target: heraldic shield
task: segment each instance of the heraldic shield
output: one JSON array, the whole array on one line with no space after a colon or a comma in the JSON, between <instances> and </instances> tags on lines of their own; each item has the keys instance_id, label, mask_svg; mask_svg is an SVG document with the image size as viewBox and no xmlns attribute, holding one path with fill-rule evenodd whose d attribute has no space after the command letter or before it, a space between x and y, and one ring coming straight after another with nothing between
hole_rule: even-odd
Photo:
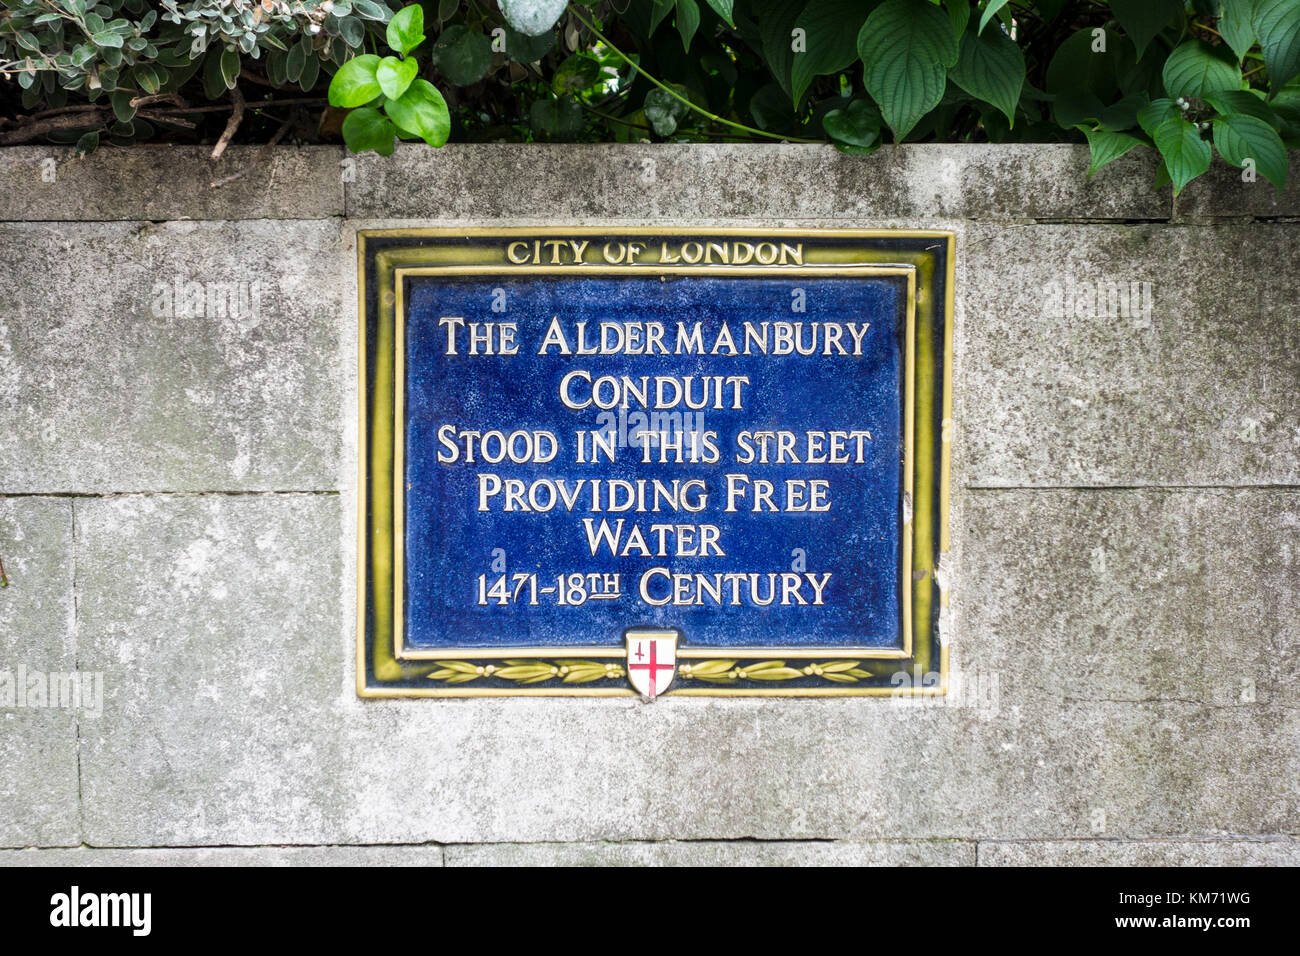
<instances>
[{"instance_id":1,"label":"heraldic shield","mask_svg":"<svg viewBox=\"0 0 1300 956\"><path fill-rule=\"evenodd\" d=\"M625 631L627 654L627 668L630 682L636 691L652 700L667 690L676 673L676 649L680 632L669 629L634 629Z\"/></svg>"}]
</instances>

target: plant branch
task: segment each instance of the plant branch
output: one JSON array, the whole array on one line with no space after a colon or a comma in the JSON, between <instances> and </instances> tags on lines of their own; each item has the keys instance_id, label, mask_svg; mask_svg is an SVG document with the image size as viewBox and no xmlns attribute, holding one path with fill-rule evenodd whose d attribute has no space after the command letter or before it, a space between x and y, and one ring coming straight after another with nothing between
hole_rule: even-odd
<instances>
[{"instance_id":1,"label":"plant branch","mask_svg":"<svg viewBox=\"0 0 1300 956\"><path fill-rule=\"evenodd\" d=\"M233 107L233 111L222 134L212 151L211 159L215 161L220 159L234 135L244 115L245 105L244 99L237 86L230 90Z\"/></svg>"},{"instance_id":2,"label":"plant branch","mask_svg":"<svg viewBox=\"0 0 1300 956\"><path fill-rule=\"evenodd\" d=\"M772 133L725 119L698 106L647 72L635 63L606 37L574 7L570 6L570 13L636 72L640 73L655 86L667 93L691 110L717 123L737 129L749 134L781 141L816 144L824 144L825 140L805 138Z\"/></svg>"}]
</instances>

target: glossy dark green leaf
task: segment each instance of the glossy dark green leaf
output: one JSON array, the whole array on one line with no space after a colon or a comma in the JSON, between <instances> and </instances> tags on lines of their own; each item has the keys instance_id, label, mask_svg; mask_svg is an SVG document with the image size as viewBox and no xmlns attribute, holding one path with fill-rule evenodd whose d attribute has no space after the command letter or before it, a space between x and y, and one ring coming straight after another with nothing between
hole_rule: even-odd
<instances>
[{"instance_id":1,"label":"glossy dark green leaf","mask_svg":"<svg viewBox=\"0 0 1300 956\"><path fill-rule=\"evenodd\" d=\"M1025 61L1019 46L1000 30L992 30L985 34L963 33L958 63L949 71L949 77L954 83L974 96L995 106L1006 116L1010 125L1014 127L1015 112L1026 75Z\"/></svg>"},{"instance_id":2,"label":"glossy dark green leaf","mask_svg":"<svg viewBox=\"0 0 1300 956\"><path fill-rule=\"evenodd\" d=\"M375 78L383 94L390 99L397 99L405 93L418 73L418 64L415 59L399 59L391 55L381 59L375 70Z\"/></svg>"},{"instance_id":3,"label":"glossy dark green leaf","mask_svg":"<svg viewBox=\"0 0 1300 956\"><path fill-rule=\"evenodd\" d=\"M398 11L389 22L386 29L386 39L390 48L399 53L405 54L416 48L425 38L423 31L424 21L422 8L417 4L411 4Z\"/></svg>"},{"instance_id":4,"label":"glossy dark green leaf","mask_svg":"<svg viewBox=\"0 0 1300 956\"><path fill-rule=\"evenodd\" d=\"M1300 2L1296 0L1255 0L1252 15L1252 23L1265 63L1270 82L1275 88L1281 86L1300 73Z\"/></svg>"},{"instance_id":5,"label":"glossy dark green leaf","mask_svg":"<svg viewBox=\"0 0 1300 956\"><path fill-rule=\"evenodd\" d=\"M959 48L948 18L940 9L922 0L887 0L870 14L858 35L858 52L864 63L866 88L880 107L885 121L894 132L896 140L902 141L923 115L938 105L943 96L947 68L957 61Z\"/></svg>"},{"instance_id":6,"label":"glossy dark green leaf","mask_svg":"<svg viewBox=\"0 0 1300 956\"><path fill-rule=\"evenodd\" d=\"M383 156L391 155L395 147L396 128L393 122L376 108L364 107L350 111L344 119L341 130L345 143L354 152L373 150Z\"/></svg>"},{"instance_id":7,"label":"glossy dark green leaf","mask_svg":"<svg viewBox=\"0 0 1300 956\"><path fill-rule=\"evenodd\" d=\"M1176 17L1181 21L1184 16L1184 0L1110 0L1110 6L1120 24L1133 42L1140 60L1151 40L1163 29L1173 23Z\"/></svg>"},{"instance_id":8,"label":"glossy dark green leaf","mask_svg":"<svg viewBox=\"0 0 1300 956\"><path fill-rule=\"evenodd\" d=\"M1083 129L1090 148L1090 166L1087 174L1089 178L1106 165L1145 143L1137 137L1126 133L1098 130Z\"/></svg>"},{"instance_id":9,"label":"glossy dark green leaf","mask_svg":"<svg viewBox=\"0 0 1300 956\"><path fill-rule=\"evenodd\" d=\"M696 0L677 0L675 7L675 22L685 50L689 51L692 40L700 25L700 11Z\"/></svg>"},{"instance_id":10,"label":"glossy dark green leaf","mask_svg":"<svg viewBox=\"0 0 1300 956\"><path fill-rule=\"evenodd\" d=\"M400 98L386 100L384 110L397 126L406 131L417 135L431 146L439 147L445 144L450 134L450 117L447 105L441 93L430 83L423 79L415 79Z\"/></svg>"},{"instance_id":11,"label":"glossy dark green leaf","mask_svg":"<svg viewBox=\"0 0 1300 956\"><path fill-rule=\"evenodd\" d=\"M1216 27L1224 40L1236 55L1239 63L1255 43L1255 34L1252 19L1256 0L1218 0L1219 16Z\"/></svg>"},{"instance_id":12,"label":"glossy dark green leaf","mask_svg":"<svg viewBox=\"0 0 1300 956\"><path fill-rule=\"evenodd\" d=\"M870 8L859 0L819 0L807 4L796 20L793 29L804 30L805 50L793 52L790 83L792 102L797 104L817 76L837 73L853 64L859 58L857 40Z\"/></svg>"},{"instance_id":13,"label":"glossy dark green leaf","mask_svg":"<svg viewBox=\"0 0 1300 956\"><path fill-rule=\"evenodd\" d=\"M1230 55L1225 57L1223 47L1212 47L1203 40L1189 40L1182 43L1170 53L1163 70L1163 78L1166 94L1173 98L1202 97L1214 92L1239 88L1241 81L1241 70Z\"/></svg>"},{"instance_id":14,"label":"glossy dark green leaf","mask_svg":"<svg viewBox=\"0 0 1300 956\"><path fill-rule=\"evenodd\" d=\"M349 108L362 106L379 96L382 91L376 75L381 58L374 54L365 54L347 61L335 74L330 83L328 94L330 105L342 108Z\"/></svg>"},{"instance_id":15,"label":"glossy dark green leaf","mask_svg":"<svg viewBox=\"0 0 1300 956\"><path fill-rule=\"evenodd\" d=\"M1212 120L1214 144L1225 160L1240 168L1250 163L1281 192L1285 185L1288 171L1288 162L1286 149L1277 131L1265 121L1255 116L1240 114L1230 114L1216 117Z\"/></svg>"},{"instance_id":16,"label":"glossy dark green leaf","mask_svg":"<svg viewBox=\"0 0 1300 956\"><path fill-rule=\"evenodd\" d=\"M1174 187L1175 197L1192 180L1209 170L1212 154L1210 144L1203 139L1196 125L1182 118L1171 118L1156 127L1152 138L1164 162Z\"/></svg>"}]
</instances>

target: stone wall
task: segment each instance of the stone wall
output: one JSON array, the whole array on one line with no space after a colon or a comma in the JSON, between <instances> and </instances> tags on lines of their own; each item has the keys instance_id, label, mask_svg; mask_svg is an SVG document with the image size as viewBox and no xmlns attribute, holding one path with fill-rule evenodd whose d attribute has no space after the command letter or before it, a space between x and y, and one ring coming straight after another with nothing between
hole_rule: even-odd
<instances>
[{"instance_id":1,"label":"stone wall","mask_svg":"<svg viewBox=\"0 0 1300 956\"><path fill-rule=\"evenodd\" d=\"M394 158L350 157L331 147L230 150L217 166L199 148L109 150L82 160L43 147L0 150L0 416L0 551L11 585L0 592L0 669L102 675L103 709L0 708L0 849L0 864L366 862L463 865L507 863L1300 863L1300 197L1298 164L1284 195L1220 169L1177 198L1151 190L1152 165L1135 153L1088 181L1086 148L909 145L861 160L806 146L482 146L400 149ZM957 232L954 693L942 700L606 699L358 700L354 687L357 329L355 231L393 225L680 224L946 228ZM157 306L156 282L209 282L259 296L253 316L178 317ZM1133 315L1050 305L1052 284L1069 292L1150 283Z\"/></svg>"}]
</instances>

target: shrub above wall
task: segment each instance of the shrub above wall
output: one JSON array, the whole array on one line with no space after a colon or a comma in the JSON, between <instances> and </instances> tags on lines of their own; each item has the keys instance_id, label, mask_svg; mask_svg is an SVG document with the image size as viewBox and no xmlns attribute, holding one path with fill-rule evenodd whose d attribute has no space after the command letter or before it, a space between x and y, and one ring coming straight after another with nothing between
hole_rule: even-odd
<instances>
[{"instance_id":1,"label":"shrub above wall","mask_svg":"<svg viewBox=\"0 0 1300 956\"><path fill-rule=\"evenodd\" d=\"M214 143L217 157L229 142L345 142L354 149L390 154L397 138L445 141L827 141L864 156L886 142L1089 142L1095 169L1140 146L1160 153L1157 186L1172 182L1176 192L1209 168L1213 155L1282 188L1288 149L1300 146L1300 0L806 0L628 0L622 2L388 0L20 0L0 6L0 144L64 142L85 150L150 140Z\"/></svg>"}]
</instances>

